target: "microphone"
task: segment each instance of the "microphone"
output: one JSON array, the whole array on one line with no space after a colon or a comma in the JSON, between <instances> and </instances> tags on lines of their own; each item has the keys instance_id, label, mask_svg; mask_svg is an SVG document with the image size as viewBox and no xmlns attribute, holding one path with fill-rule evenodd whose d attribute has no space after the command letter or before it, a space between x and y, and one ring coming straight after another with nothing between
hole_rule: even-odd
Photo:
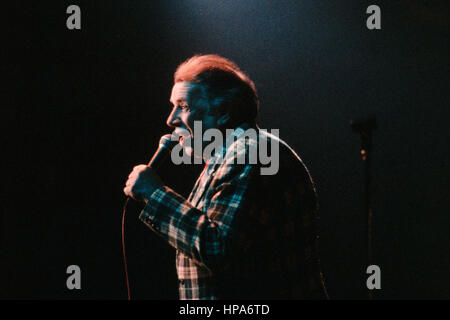
<instances>
[{"instance_id":1,"label":"microphone","mask_svg":"<svg viewBox=\"0 0 450 320\"><path fill-rule=\"evenodd\" d=\"M173 147L179 143L179 140L173 139L173 137L176 137L176 134L166 134L161 137L158 148L149 162L147 166L152 168L156 170L161 166L169 155ZM124 264L125 277L126 283L128 300L131 300L130 287L128 273L127 261L125 247L125 217L127 205L130 198L131 197L127 197L124 203L122 217L122 245Z\"/></svg>"},{"instance_id":2,"label":"microphone","mask_svg":"<svg viewBox=\"0 0 450 320\"><path fill-rule=\"evenodd\" d=\"M161 137L158 148L149 162L147 166L152 168L156 170L164 163L166 159L170 154L171 151L173 147L179 143L179 141L177 140L173 140L173 135L171 134L166 134Z\"/></svg>"}]
</instances>

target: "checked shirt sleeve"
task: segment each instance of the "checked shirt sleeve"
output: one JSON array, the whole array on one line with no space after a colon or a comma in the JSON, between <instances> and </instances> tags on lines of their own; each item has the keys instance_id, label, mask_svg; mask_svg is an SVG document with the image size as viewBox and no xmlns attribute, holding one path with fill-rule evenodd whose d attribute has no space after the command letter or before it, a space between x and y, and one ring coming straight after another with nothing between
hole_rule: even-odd
<instances>
[{"instance_id":1,"label":"checked shirt sleeve","mask_svg":"<svg viewBox=\"0 0 450 320\"><path fill-rule=\"evenodd\" d=\"M209 269L213 270L218 266L227 253L227 245L231 224L235 216L243 206L250 176L253 167L248 165L225 164L220 167L215 176L216 181L211 200L202 210L195 208L191 203L168 187L164 186L156 190L151 196L146 206L141 213L140 219L155 232L167 241L173 247Z\"/></svg>"}]
</instances>

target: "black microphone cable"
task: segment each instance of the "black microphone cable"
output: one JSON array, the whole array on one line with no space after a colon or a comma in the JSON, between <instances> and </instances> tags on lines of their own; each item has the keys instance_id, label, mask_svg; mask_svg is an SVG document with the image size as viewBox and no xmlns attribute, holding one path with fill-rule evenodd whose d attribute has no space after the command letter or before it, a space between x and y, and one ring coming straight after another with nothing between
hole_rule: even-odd
<instances>
[{"instance_id":1,"label":"black microphone cable","mask_svg":"<svg viewBox=\"0 0 450 320\"><path fill-rule=\"evenodd\" d=\"M178 143L179 137L175 136L178 138L173 139L174 135L168 134L162 136L159 143L159 147L148 164L148 166L156 170L158 169L168 156L173 147ZM127 262L125 244L125 222L126 210L130 197L127 197L124 202L122 216L122 231L121 229L122 237L122 247L124 263L125 278L126 282L127 290L127 296L128 300L131 300L129 278Z\"/></svg>"},{"instance_id":2,"label":"black microphone cable","mask_svg":"<svg viewBox=\"0 0 450 320\"><path fill-rule=\"evenodd\" d=\"M124 265L125 275L127 290L127 294L128 300L131 300L130 289L128 271L126 255L125 244L125 222L126 210L129 199L129 197L128 196L125 200L123 207L122 220L122 245L123 253Z\"/></svg>"}]
</instances>

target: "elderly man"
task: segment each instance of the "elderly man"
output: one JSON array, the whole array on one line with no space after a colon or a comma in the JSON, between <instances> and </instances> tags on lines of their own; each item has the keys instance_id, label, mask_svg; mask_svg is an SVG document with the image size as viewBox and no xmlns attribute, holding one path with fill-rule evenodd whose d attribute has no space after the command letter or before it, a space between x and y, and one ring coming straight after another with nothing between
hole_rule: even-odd
<instances>
[{"instance_id":1,"label":"elderly man","mask_svg":"<svg viewBox=\"0 0 450 320\"><path fill-rule=\"evenodd\" d=\"M256 121L258 100L254 84L232 61L217 55L197 55L182 63L175 72L174 83L170 100L174 107L166 122L181 136L180 145L192 153L192 143L198 143L204 148L208 141L194 129L194 122L200 122L203 130L216 129L225 135L227 143L218 148L208 157L203 156L206 165L187 200L163 183L153 169L145 165L137 165L129 176L123 192L128 196L146 201L146 205L140 215L141 220L176 249L176 265L179 282L179 299L322 299L327 297L317 251L318 236L317 231L317 197L313 182L306 167L292 149L276 137L258 128ZM275 174L263 174L261 161L249 161L250 153L264 146L273 145L275 141L277 148L271 148L280 164ZM256 131L256 136L246 134L250 130Z\"/></svg>"}]
</instances>

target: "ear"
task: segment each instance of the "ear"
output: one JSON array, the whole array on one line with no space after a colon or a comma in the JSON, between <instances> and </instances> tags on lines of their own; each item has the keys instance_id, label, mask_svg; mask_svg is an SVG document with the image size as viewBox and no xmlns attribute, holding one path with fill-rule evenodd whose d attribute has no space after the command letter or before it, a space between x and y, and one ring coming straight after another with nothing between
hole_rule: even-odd
<instances>
[{"instance_id":1,"label":"ear","mask_svg":"<svg viewBox=\"0 0 450 320\"><path fill-rule=\"evenodd\" d=\"M220 116L217 120L217 124L219 128L220 127L224 125L228 122L229 122L231 118L229 114L228 113L224 113L224 114Z\"/></svg>"}]
</instances>

